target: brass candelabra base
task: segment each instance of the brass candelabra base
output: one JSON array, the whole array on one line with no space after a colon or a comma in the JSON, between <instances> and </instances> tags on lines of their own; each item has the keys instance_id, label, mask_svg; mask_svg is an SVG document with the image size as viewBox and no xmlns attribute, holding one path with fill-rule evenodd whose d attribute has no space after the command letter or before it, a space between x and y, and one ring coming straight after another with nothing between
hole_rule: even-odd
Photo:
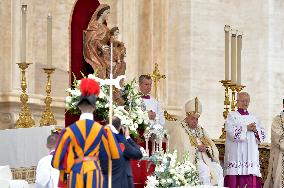
<instances>
[{"instance_id":1,"label":"brass candelabra base","mask_svg":"<svg viewBox=\"0 0 284 188\"><path fill-rule=\"evenodd\" d=\"M235 111L236 105L236 98L235 93L236 95L236 89L237 85L235 84L230 84L229 87L230 88L232 92L231 105L231 111Z\"/></svg>"},{"instance_id":2,"label":"brass candelabra base","mask_svg":"<svg viewBox=\"0 0 284 188\"><path fill-rule=\"evenodd\" d=\"M228 115L229 111L230 100L229 95L229 88L231 81L232 80L222 80L220 81L225 89L225 93L224 104L224 108L223 115L224 119L226 119Z\"/></svg>"},{"instance_id":3,"label":"brass candelabra base","mask_svg":"<svg viewBox=\"0 0 284 188\"><path fill-rule=\"evenodd\" d=\"M34 127L35 123L35 122L32 118L30 110L28 104L27 105L28 100L28 96L26 93L27 84L26 80L26 76L25 74L26 70L31 63L21 62L23 63L17 63L19 67L21 70L21 85L22 93L20 96L21 106L21 110L19 114L19 118L16 122L16 128L25 128Z\"/></svg>"},{"instance_id":4,"label":"brass candelabra base","mask_svg":"<svg viewBox=\"0 0 284 188\"><path fill-rule=\"evenodd\" d=\"M246 86L241 85L237 85L236 88L237 93L240 93Z\"/></svg>"},{"instance_id":5,"label":"brass candelabra base","mask_svg":"<svg viewBox=\"0 0 284 188\"><path fill-rule=\"evenodd\" d=\"M230 100L229 95L229 88L231 81L232 80L222 80L220 81L225 89L224 107L223 116L223 117L226 121L226 119L229 113ZM222 133L220 137L218 138L222 139L226 137L225 125L222 129Z\"/></svg>"},{"instance_id":6,"label":"brass candelabra base","mask_svg":"<svg viewBox=\"0 0 284 188\"><path fill-rule=\"evenodd\" d=\"M50 94L51 92L51 74L56 70L53 68L43 68L44 71L47 75L47 79L46 92L47 94L44 103L46 104L45 109L42 115L40 122L40 126L44 126L55 125L57 124L57 121L56 121L53 113L52 112L51 108L52 98Z\"/></svg>"}]
</instances>

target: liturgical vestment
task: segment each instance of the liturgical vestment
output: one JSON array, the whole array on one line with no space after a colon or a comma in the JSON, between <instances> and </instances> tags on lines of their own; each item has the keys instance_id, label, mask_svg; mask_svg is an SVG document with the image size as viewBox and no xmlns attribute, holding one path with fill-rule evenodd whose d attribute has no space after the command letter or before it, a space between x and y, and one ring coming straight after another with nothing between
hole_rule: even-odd
<instances>
[{"instance_id":1,"label":"liturgical vestment","mask_svg":"<svg viewBox=\"0 0 284 188\"><path fill-rule=\"evenodd\" d=\"M36 169L36 173L35 188L57 188L59 177L59 171L51 166L51 162L53 155L54 151L51 151L50 154L40 159L40 161L39 161Z\"/></svg>"},{"instance_id":2,"label":"liturgical vestment","mask_svg":"<svg viewBox=\"0 0 284 188\"><path fill-rule=\"evenodd\" d=\"M162 127L165 123L165 120L164 113L160 104L156 99L151 96L144 97L142 96L143 103L145 107L146 112L147 111L151 111L150 110L155 112L157 117L158 119L159 117L159 122ZM152 123L154 123L153 121Z\"/></svg>"},{"instance_id":3,"label":"liturgical vestment","mask_svg":"<svg viewBox=\"0 0 284 188\"><path fill-rule=\"evenodd\" d=\"M264 129L261 127L260 122L254 115L248 113L247 111L244 113L238 110L239 111L230 112L226 121L225 127L226 129L225 159L224 163L225 173L225 185L231 188L238 187L242 187L246 185L249 187L259 187L254 185L250 186L250 181L254 184L260 184L260 179L261 175L260 170L259 157L258 144L264 141L266 135ZM246 126L251 123L255 123L257 131L256 132L248 131Z\"/></svg>"},{"instance_id":4,"label":"liturgical vestment","mask_svg":"<svg viewBox=\"0 0 284 188\"><path fill-rule=\"evenodd\" d=\"M184 154L188 154L190 162L194 164L197 167L201 184L206 185L216 185L223 186L223 170L219 163L219 153L217 148L213 141L209 137L206 131L202 127L198 125L197 128L193 129L189 128L185 121L180 122L168 122L166 128L170 135L170 150L172 151L177 150L178 159L181 160ZM207 152L199 152L196 146L201 144L206 145L208 148Z\"/></svg>"},{"instance_id":5,"label":"liturgical vestment","mask_svg":"<svg viewBox=\"0 0 284 188\"><path fill-rule=\"evenodd\" d=\"M282 112L281 115L276 116L273 121L271 129L271 139L270 156L268 172L267 178L264 185L264 188L277 188L284 187L284 135L284 112Z\"/></svg>"},{"instance_id":6,"label":"liturgical vestment","mask_svg":"<svg viewBox=\"0 0 284 188\"><path fill-rule=\"evenodd\" d=\"M79 188L83 187L98 188L103 188L103 177L101 169L100 164L99 158L100 152L104 151L105 155L114 159L118 159L121 155L118 144L111 131L107 126L104 128L98 123L92 120L92 113L91 118L87 119L83 119L86 113L81 115L80 119L73 124L66 128L62 130L52 161L52 166L60 170L60 178L59 182L62 182L64 173L69 174L68 188ZM105 148L103 151L101 147Z\"/></svg>"}]
</instances>

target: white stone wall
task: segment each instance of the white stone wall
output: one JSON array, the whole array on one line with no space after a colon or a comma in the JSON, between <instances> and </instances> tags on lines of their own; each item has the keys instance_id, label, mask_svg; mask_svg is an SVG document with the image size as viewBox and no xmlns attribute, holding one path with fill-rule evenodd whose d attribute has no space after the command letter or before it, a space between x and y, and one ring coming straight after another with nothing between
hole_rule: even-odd
<instances>
[{"instance_id":1,"label":"white stone wall","mask_svg":"<svg viewBox=\"0 0 284 188\"><path fill-rule=\"evenodd\" d=\"M223 108L224 92L219 80L224 79L224 25L228 24L244 33L243 39L242 62L242 83L247 86L245 90L251 94L251 103L250 110L260 118L266 130L270 133L270 126L273 116L280 112L283 95L283 63L283 35L284 27L280 24L283 19L283 2L274 0L264 1L225 1L215 0L209 1L189 0L168 1L150 0L148 1L137 1L139 6L138 34L138 74L152 71L154 62L158 62L162 73L167 75L166 81L161 81L159 97L168 111L178 115L183 115L183 104L189 99L198 96L203 104L203 115L199 121L209 132L212 137L217 138L220 134L224 120L222 116ZM132 70L137 59L132 58L127 69ZM124 28L123 35L132 33ZM124 22L128 23L129 17L124 17ZM269 135L267 141L271 140ZM132 8L127 10L131 12Z\"/></svg>"},{"instance_id":2,"label":"white stone wall","mask_svg":"<svg viewBox=\"0 0 284 188\"><path fill-rule=\"evenodd\" d=\"M242 83L247 86L245 90L251 94L251 103L250 110L260 118L269 134L272 119L281 109L281 103L284 96L284 49L284 2L280 0L253 0L249 1L243 0L210 0L206 1L192 0L99 0L103 3L111 4L111 13L109 23L109 27L118 26L121 32L120 38L125 44L127 48L127 78L130 79L143 73L150 73L153 69L154 63L158 63L162 74L166 74L167 79L160 82L159 98L169 112L176 115L182 115L184 102L198 95L203 104L203 114L199 122L208 130L211 137L215 138L219 137L224 120L222 116L224 95L224 90L219 81L224 78L224 25L228 24L243 31L242 70ZM50 1L36 0L7 0L0 3L0 19L1 23L0 30L1 43L0 48L0 58L2 67L0 71L0 102L7 100L2 96L13 95L12 99L16 101L20 90L19 70L16 64L20 59L20 6L22 2L28 4L28 12L27 61L34 63L28 70L27 76L28 80L28 92L36 99L31 99L34 105L43 106L42 99L45 93L45 78L41 69L46 63L46 17L48 12L52 12L53 18L53 64L57 69L53 77L53 91L52 95L58 97L54 105L63 107L63 99L65 95L64 89L68 86L69 48L69 25L72 7L75 0L54 0Z\"/></svg>"}]
</instances>

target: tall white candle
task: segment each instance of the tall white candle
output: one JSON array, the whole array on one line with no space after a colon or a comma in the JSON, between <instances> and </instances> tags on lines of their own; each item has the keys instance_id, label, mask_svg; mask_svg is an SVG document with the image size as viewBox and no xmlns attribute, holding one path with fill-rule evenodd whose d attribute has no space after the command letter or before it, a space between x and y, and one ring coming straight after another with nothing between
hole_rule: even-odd
<instances>
[{"instance_id":1,"label":"tall white candle","mask_svg":"<svg viewBox=\"0 0 284 188\"><path fill-rule=\"evenodd\" d=\"M231 82L232 84L236 84L236 34L232 34L231 45Z\"/></svg>"},{"instance_id":2,"label":"tall white candle","mask_svg":"<svg viewBox=\"0 0 284 188\"><path fill-rule=\"evenodd\" d=\"M238 35L237 38L237 84L240 85L241 85L241 59L242 43L242 35Z\"/></svg>"},{"instance_id":3,"label":"tall white candle","mask_svg":"<svg viewBox=\"0 0 284 188\"><path fill-rule=\"evenodd\" d=\"M225 33L225 80L229 80L229 35L230 27L229 25L225 25L224 29Z\"/></svg>"},{"instance_id":4,"label":"tall white candle","mask_svg":"<svg viewBox=\"0 0 284 188\"><path fill-rule=\"evenodd\" d=\"M22 9L21 7L22 13L22 26L21 41L21 62L26 62L26 28L27 12L27 5L22 5Z\"/></svg>"},{"instance_id":5,"label":"tall white candle","mask_svg":"<svg viewBox=\"0 0 284 188\"><path fill-rule=\"evenodd\" d=\"M50 67L52 66L52 17L51 13L48 13L47 20L47 67L51 68Z\"/></svg>"}]
</instances>

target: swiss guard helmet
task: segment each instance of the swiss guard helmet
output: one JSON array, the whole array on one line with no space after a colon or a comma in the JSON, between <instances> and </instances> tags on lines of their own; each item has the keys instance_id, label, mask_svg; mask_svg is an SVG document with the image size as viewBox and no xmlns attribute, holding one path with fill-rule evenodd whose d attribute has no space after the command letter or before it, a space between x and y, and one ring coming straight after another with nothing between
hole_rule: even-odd
<instances>
[{"instance_id":1,"label":"swiss guard helmet","mask_svg":"<svg viewBox=\"0 0 284 188\"><path fill-rule=\"evenodd\" d=\"M97 105L96 104L96 99L98 96L100 92L100 87L98 83L94 80L89 78L83 78L80 83L80 88L81 94L80 99L77 103L76 106L78 106L84 102L93 106Z\"/></svg>"}]
</instances>

